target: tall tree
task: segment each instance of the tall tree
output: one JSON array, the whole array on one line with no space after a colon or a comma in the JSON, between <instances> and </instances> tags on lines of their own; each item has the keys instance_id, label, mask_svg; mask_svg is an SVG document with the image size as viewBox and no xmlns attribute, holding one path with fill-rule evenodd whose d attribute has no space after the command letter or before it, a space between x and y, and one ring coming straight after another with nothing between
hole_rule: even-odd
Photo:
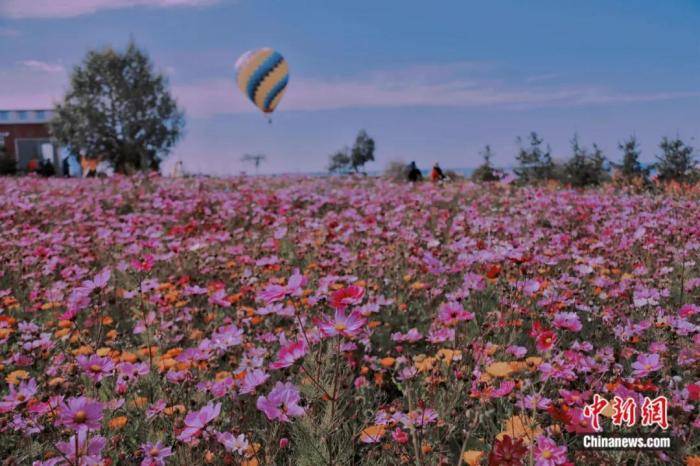
<instances>
[{"instance_id":1,"label":"tall tree","mask_svg":"<svg viewBox=\"0 0 700 466\"><path fill-rule=\"evenodd\" d=\"M608 174L609 169L606 165L606 159L602 151L597 144L593 144L593 150L591 154L587 149L580 145L577 133L571 141L572 151L572 157L566 164L564 168L564 181L570 184L574 187L584 187L594 185L598 185L609 179Z\"/></svg>"},{"instance_id":2,"label":"tall tree","mask_svg":"<svg viewBox=\"0 0 700 466\"><path fill-rule=\"evenodd\" d=\"M531 132L529 138L529 147L525 147L520 136L516 140L520 147L519 152L516 158L520 165L513 170L521 183L530 183L552 179L554 176L554 164L551 157L551 149L548 144L543 150L543 139L535 132Z\"/></svg>"},{"instance_id":3,"label":"tall tree","mask_svg":"<svg viewBox=\"0 0 700 466\"><path fill-rule=\"evenodd\" d=\"M111 162L115 170L121 173L158 167L179 138L184 126L184 115L169 92L167 80L163 75L155 72L149 57L132 42L123 53L110 48L98 51L90 51L82 63L74 68L70 80L70 87L62 102L56 106L54 118L51 123L52 132L56 139L73 153L83 154L89 158L101 157Z\"/></svg>"},{"instance_id":4,"label":"tall tree","mask_svg":"<svg viewBox=\"0 0 700 466\"><path fill-rule=\"evenodd\" d=\"M636 178L648 181L649 169L642 166L642 165L639 159L641 153L638 142L634 135L628 139L618 144L618 148L622 151L623 155L622 162L619 164L613 164L620 174L624 179L631 180Z\"/></svg>"},{"instance_id":5,"label":"tall tree","mask_svg":"<svg viewBox=\"0 0 700 466\"><path fill-rule=\"evenodd\" d=\"M356 173L368 162L374 161L375 141L367 134L365 130L360 130L357 136L354 144L350 152L350 163L351 167Z\"/></svg>"},{"instance_id":6,"label":"tall tree","mask_svg":"<svg viewBox=\"0 0 700 466\"><path fill-rule=\"evenodd\" d=\"M330 157L330 161L328 169L331 172L342 173L353 172L358 173L364 166L367 162L374 161L375 142L364 130L360 130L351 149L346 147L334 153Z\"/></svg>"},{"instance_id":7,"label":"tall tree","mask_svg":"<svg viewBox=\"0 0 700 466\"><path fill-rule=\"evenodd\" d=\"M686 144L678 137L671 139L664 137L660 145L662 152L661 156L657 156L658 161L655 165L660 180L665 181L692 182L699 176L696 169L697 162L693 154L694 148Z\"/></svg>"}]
</instances>

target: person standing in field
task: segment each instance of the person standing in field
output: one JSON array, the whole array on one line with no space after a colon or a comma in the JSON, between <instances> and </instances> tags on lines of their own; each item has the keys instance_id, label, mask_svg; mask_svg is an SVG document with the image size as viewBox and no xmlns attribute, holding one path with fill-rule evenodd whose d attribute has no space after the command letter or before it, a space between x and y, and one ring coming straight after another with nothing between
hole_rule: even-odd
<instances>
[{"instance_id":1,"label":"person standing in field","mask_svg":"<svg viewBox=\"0 0 700 466\"><path fill-rule=\"evenodd\" d=\"M407 176L409 181L412 182L421 181L422 179L422 175L421 171L417 168L415 161L412 161L410 165L408 167L408 171Z\"/></svg>"},{"instance_id":2,"label":"person standing in field","mask_svg":"<svg viewBox=\"0 0 700 466\"><path fill-rule=\"evenodd\" d=\"M98 160L94 158L90 158L83 156L81 159L81 166L83 174L83 177L95 177L97 173Z\"/></svg>"},{"instance_id":3,"label":"person standing in field","mask_svg":"<svg viewBox=\"0 0 700 466\"><path fill-rule=\"evenodd\" d=\"M438 163L439 162L435 162L431 172L431 181L435 182L443 180L446 178Z\"/></svg>"}]
</instances>

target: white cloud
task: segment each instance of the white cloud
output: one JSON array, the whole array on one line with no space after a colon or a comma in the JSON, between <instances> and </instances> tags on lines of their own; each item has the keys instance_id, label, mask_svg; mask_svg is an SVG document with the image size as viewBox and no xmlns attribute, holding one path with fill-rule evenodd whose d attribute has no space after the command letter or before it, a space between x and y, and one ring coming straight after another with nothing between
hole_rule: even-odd
<instances>
[{"instance_id":1,"label":"white cloud","mask_svg":"<svg viewBox=\"0 0 700 466\"><path fill-rule=\"evenodd\" d=\"M26 60L19 63L29 69L51 74L64 73L65 69L63 65L57 64L53 64L36 60Z\"/></svg>"},{"instance_id":2,"label":"white cloud","mask_svg":"<svg viewBox=\"0 0 700 466\"><path fill-rule=\"evenodd\" d=\"M292 79L280 106L280 110L325 110L347 108L445 107L472 107L503 106L515 108L569 105L573 106L656 101L700 96L700 92L664 92L630 94L592 86L546 86L525 82L518 85L487 78L473 78L478 73L467 73L469 80L456 76L454 64L442 69L438 67L416 67L405 70L369 73L364 78L350 79ZM174 93L189 115L195 117L209 117L215 115L257 111L252 104L240 93L233 80L215 78L174 86Z\"/></svg>"},{"instance_id":3,"label":"white cloud","mask_svg":"<svg viewBox=\"0 0 700 466\"><path fill-rule=\"evenodd\" d=\"M91 14L101 10L116 9L141 6L154 7L186 7L212 5L220 0L1 0L0 5L0 15L12 18L63 18Z\"/></svg>"}]
</instances>

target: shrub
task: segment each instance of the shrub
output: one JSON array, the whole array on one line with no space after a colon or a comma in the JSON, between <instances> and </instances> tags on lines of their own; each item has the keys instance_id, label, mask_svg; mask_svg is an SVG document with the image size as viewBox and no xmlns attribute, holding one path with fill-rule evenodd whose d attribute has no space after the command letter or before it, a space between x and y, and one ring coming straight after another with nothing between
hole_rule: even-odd
<instances>
[{"instance_id":1,"label":"shrub","mask_svg":"<svg viewBox=\"0 0 700 466\"><path fill-rule=\"evenodd\" d=\"M476 182L492 182L500 180L504 175L503 170L493 167L491 160L493 153L489 145L486 145L481 154L484 160L483 164L475 169L471 176L471 179Z\"/></svg>"},{"instance_id":2,"label":"shrub","mask_svg":"<svg viewBox=\"0 0 700 466\"><path fill-rule=\"evenodd\" d=\"M536 132L531 132L529 138L529 147L524 147L522 139L519 136L516 140L520 147L519 152L516 158L519 164L514 170L519 182L523 184L529 184L553 179L555 167L551 157L551 149L547 145L546 150L542 148L543 139L538 136Z\"/></svg>"},{"instance_id":3,"label":"shrub","mask_svg":"<svg viewBox=\"0 0 700 466\"><path fill-rule=\"evenodd\" d=\"M563 168L563 182L575 187L597 186L610 179L609 174L609 167L606 166L606 160L600 148L594 142L593 147L593 152L589 153L588 149L582 147L579 143L577 135L571 140L573 156L566 163Z\"/></svg>"},{"instance_id":4,"label":"shrub","mask_svg":"<svg viewBox=\"0 0 700 466\"><path fill-rule=\"evenodd\" d=\"M389 162L386 167L384 171L384 177L385 177L394 181L404 181L407 179L408 169L408 165L402 161L395 160Z\"/></svg>"},{"instance_id":5,"label":"shrub","mask_svg":"<svg viewBox=\"0 0 700 466\"><path fill-rule=\"evenodd\" d=\"M657 156L658 162L654 165L658 173L658 179L665 182L670 181L685 183L697 181L699 177L696 167L697 162L693 156L694 148L684 143L681 139L677 137L671 140L665 137L660 144L662 155Z\"/></svg>"}]
</instances>

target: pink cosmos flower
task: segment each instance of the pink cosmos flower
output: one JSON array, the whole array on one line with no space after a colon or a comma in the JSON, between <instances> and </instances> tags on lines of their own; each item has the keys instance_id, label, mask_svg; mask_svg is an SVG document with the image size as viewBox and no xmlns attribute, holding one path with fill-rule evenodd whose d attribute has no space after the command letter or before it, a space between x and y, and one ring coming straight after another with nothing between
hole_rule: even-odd
<instances>
[{"instance_id":1,"label":"pink cosmos flower","mask_svg":"<svg viewBox=\"0 0 700 466\"><path fill-rule=\"evenodd\" d=\"M494 398L499 398L504 397L510 394L515 388L515 382L511 381L502 381L498 388L492 391L491 396Z\"/></svg>"},{"instance_id":2,"label":"pink cosmos flower","mask_svg":"<svg viewBox=\"0 0 700 466\"><path fill-rule=\"evenodd\" d=\"M245 453L249 446L249 443L246 438L244 434L240 434L236 436L229 432L221 432L216 434L217 439L224 447L228 452L236 452L241 455Z\"/></svg>"},{"instance_id":3,"label":"pink cosmos flower","mask_svg":"<svg viewBox=\"0 0 700 466\"><path fill-rule=\"evenodd\" d=\"M451 302L445 303L441 305L438 311L438 320L445 325L451 326L461 321L465 321L474 319L474 313L464 310L459 303L452 301Z\"/></svg>"},{"instance_id":4,"label":"pink cosmos flower","mask_svg":"<svg viewBox=\"0 0 700 466\"><path fill-rule=\"evenodd\" d=\"M660 360L660 355L653 353L649 353L647 354L640 354L637 359L632 365L633 370L634 368L633 375L636 377L644 377L653 372L659 370L662 366Z\"/></svg>"},{"instance_id":5,"label":"pink cosmos flower","mask_svg":"<svg viewBox=\"0 0 700 466\"><path fill-rule=\"evenodd\" d=\"M146 411L146 415L147 419L149 419L163 412L167 406L165 400L160 399L162 400L158 400L148 407Z\"/></svg>"},{"instance_id":6,"label":"pink cosmos flower","mask_svg":"<svg viewBox=\"0 0 700 466\"><path fill-rule=\"evenodd\" d=\"M84 355L78 355L77 361L81 368L88 377L95 382L99 382L105 377L111 375L115 367L115 365L111 358L94 355L88 357Z\"/></svg>"},{"instance_id":7,"label":"pink cosmos flower","mask_svg":"<svg viewBox=\"0 0 700 466\"><path fill-rule=\"evenodd\" d=\"M249 394L255 391L256 388L264 383L270 376L270 375L263 371L259 369L255 369L251 371L248 371L242 381L239 393L244 394Z\"/></svg>"},{"instance_id":8,"label":"pink cosmos flower","mask_svg":"<svg viewBox=\"0 0 700 466\"><path fill-rule=\"evenodd\" d=\"M396 429L391 433L392 439L400 444L404 444L408 443L409 439L409 437L407 433L397 426Z\"/></svg>"},{"instance_id":9,"label":"pink cosmos flower","mask_svg":"<svg viewBox=\"0 0 700 466\"><path fill-rule=\"evenodd\" d=\"M337 309L333 319L324 318L318 325L319 328L326 337L333 337L337 335L341 335L351 339L357 336L367 320L359 312L355 311L346 316L344 311L340 309Z\"/></svg>"},{"instance_id":10,"label":"pink cosmos flower","mask_svg":"<svg viewBox=\"0 0 700 466\"><path fill-rule=\"evenodd\" d=\"M365 292L364 288L354 285L350 285L334 292L332 294L330 298L330 306L337 310L344 310L351 305L356 305L361 302Z\"/></svg>"},{"instance_id":11,"label":"pink cosmos flower","mask_svg":"<svg viewBox=\"0 0 700 466\"><path fill-rule=\"evenodd\" d=\"M570 433L580 434L597 432L591 424L592 420L591 417L587 417L585 416L582 408L578 407L574 407L567 412L566 430Z\"/></svg>"},{"instance_id":12,"label":"pink cosmos flower","mask_svg":"<svg viewBox=\"0 0 700 466\"><path fill-rule=\"evenodd\" d=\"M289 278L286 285L270 284L262 291L257 295L257 299L264 302L267 305L275 302L280 301L289 295L294 296L301 296L302 292L302 288L306 282L306 278L300 273L298 269L295 269Z\"/></svg>"},{"instance_id":13,"label":"pink cosmos flower","mask_svg":"<svg viewBox=\"0 0 700 466\"><path fill-rule=\"evenodd\" d=\"M290 343L279 350L276 360L270 364L270 369L279 369L292 366L296 361L304 357L306 353L306 343L301 339L300 341Z\"/></svg>"},{"instance_id":14,"label":"pink cosmos flower","mask_svg":"<svg viewBox=\"0 0 700 466\"><path fill-rule=\"evenodd\" d=\"M430 408L423 409L418 407L417 409L409 412L401 421L407 428L412 426L417 427L422 427L428 424L436 422L438 418L438 413L434 409Z\"/></svg>"},{"instance_id":15,"label":"pink cosmos flower","mask_svg":"<svg viewBox=\"0 0 700 466\"><path fill-rule=\"evenodd\" d=\"M578 315L574 312L560 312L555 315L553 322L553 325L558 328L561 328L569 330L573 332L577 332L582 329L582 325Z\"/></svg>"},{"instance_id":16,"label":"pink cosmos flower","mask_svg":"<svg viewBox=\"0 0 700 466\"><path fill-rule=\"evenodd\" d=\"M13 385L9 385L9 393L4 397L2 402L0 402L0 413L6 413L11 411L21 404L30 400L37 392L37 384L36 379L32 378L26 381L22 381L17 388Z\"/></svg>"},{"instance_id":17,"label":"pink cosmos flower","mask_svg":"<svg viewBox=\"0 0 700 466\"><path fill-rule=\"evenodd\" d=\"M144 458L141 463L141 466L163 466L166 464L165 459L173 454L171 447L164 447L160 441L154 444L150 443L141 444L141 448L144 454Z\"/></svg>"},{"instance_id":18,"label":"pink cosmos flower","mask_svg":"<svg viewBox=\"0 0 700 466\"><path fill-rule=\"evenodd\" d=\"M551 438L541 435L537 437L534 453L536 460L536 466L553 466L566 463L567 459L566 454L567 450L566 446L558 446Z\"/></svg>"},{"instance_id":19,"label":"pink cosmos flower","mask_svg":"<svg viewBox=\"0 0 700 466\"><path fill-rule=\"evenodd\" d=\"M103 416L102 414L103 406L100 402L82 396L78 397L69 398L60 408L57 419L58 424L62 425L77 431L84 429L88 429L96 430L100 428L100 422Z\"/></svg>"},{"instance_id":20,"label":"pink cosmos flower","mask_svg":"<svg viewBox=\"0 0 700 466\"><path fill-rule=\"evenodd\" d=\"M687 318L692 316L698 313L700 313L700 306L692 304L684 304L679 310L679 316L682 318Z\"/></svg>"},{"instance_id":21,"label":"pink cosmos flower","mask_svg":"<svg viewBox=\"0 0 700 466\"><path fill-rule=\"evenodd\" d=\"M260 396L257 400L256 406L261 411L263 411L269 420L278 420L282 422L290 422L290 416L295 417L304 415L305 409L297 404L300 400L300 393L293 384L288 382L286 383L278 382L267 396Z\"/></svg>"},{"instance_id":22,"label":"pink cosmos flower","mask_svg":"<svg viewBox=\"0 0 700 466\"><path fill-rule=\"evenodd\" d=\"M75 434L67 442L57 442L56 447L64 456L70 460L70 464L82 466L96 466L102 463L101 452L106 444L106 437L98 436L94 436L88 440L87 435L87 430L81 430L77 432L77 440Z\"/></svg>"},{"instance_id":23,"label":"pink cosmos flower","mask_svg":"<svg viewBox=\"0 0 700 466\"><path fill-rule=\"evenodd\" d=\"M556 334L550 330L545 330L537 335L535 345L538 352L545 352L553 348L557 338Z\"/></svg>"},{"instance_id":24,"label":"pink cosmos flower","mask_svg":"<svg viewBox=\"0 0 700 466\"><path fill-rule=\"evenodd\" d=\"M220 413L222 404L210 402L206 406L202 407L199 411L189 412L186 416L184 420L185 427L177 437L178 440L187 443L200 436L208 424L216 418Z\"/></svg>"},{"instance_id":25,"label":"pink cosmos flower","mask_svg":"<svg viewBox=\"0 0 700 466\"><path fill-rule=\"evenodd\" d=\"M231 302L227 300L227 295L225 289L219 289L210 295L208 302L211 304L215 304L227 308L231 306Z\"/></svg>"},{"instance_id":26,"label":"pink cosmos flower","mask_svg":"<svg viewBox=\"0 0 700 466\"><path fill-rule=\"evenodd\" d=\"M415 328L411 328L409 331L404 334L397 332L391 334L391 340L398 342L405 342L407 341L413 343L422 339L423 335Z\"/></svg>"}]
</instances>

